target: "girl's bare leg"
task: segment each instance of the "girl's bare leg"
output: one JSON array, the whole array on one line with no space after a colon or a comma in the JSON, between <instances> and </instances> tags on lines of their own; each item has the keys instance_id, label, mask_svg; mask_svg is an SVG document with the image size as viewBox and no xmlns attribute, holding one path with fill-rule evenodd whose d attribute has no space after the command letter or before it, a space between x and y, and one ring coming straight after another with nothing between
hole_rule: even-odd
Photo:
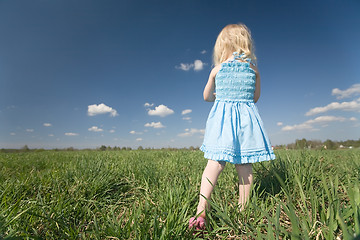
<instances>
[{"instance_id":1,"label":"girl's bare leg","mask_svg":"<svg viewBox=\"0 0 360 240\"><path fill-rule=\"evenodd\" d=\"M207 206L207 201L204 197L208 199L210 199L211 194L217 182L218 177L224 168L225 166L225 162L221 162L210 160L209 159L206 167L207 168L205 168L202 176L200 192L200 196L199 203L197 209L197 214L202 213L198 216L205 217L205 210Z\"/></svg>"},{"instance_id":2,"label":"girl's bare leg","mask_svg":"<svg viewBox=\"0 0 360 240\"><path fill-rule=\"evenodd\" d=\"M252 168L252 164L236 164L236 169L238 174L239 180L239 201L240 209L243 210L247 201L249 197L251 186L253 181Z\"/></svg>"}]
</instances>

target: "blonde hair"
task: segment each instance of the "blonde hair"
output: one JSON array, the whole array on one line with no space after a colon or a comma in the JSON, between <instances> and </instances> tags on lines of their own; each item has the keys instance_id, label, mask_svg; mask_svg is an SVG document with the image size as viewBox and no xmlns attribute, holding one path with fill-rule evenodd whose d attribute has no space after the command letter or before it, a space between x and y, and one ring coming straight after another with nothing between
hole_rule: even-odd
<instances>
[{"instance_id":1,"label":"blonde hair","mask_svg":"<svg viewBox=\"0 0 360 240\"><path fill-rule=\"evenodd\" d=\"M233 52L237 52L240 54L244 53L245 58L249 58L256 63L256 57L254 53L254 46L250 31L245 25L240 23L241 24L230 24L223 28L219 34L216 41L214 48L213 57L213 62L215 66L225 61L229 57L230 57Z\"/></svg>"}]
</instances>

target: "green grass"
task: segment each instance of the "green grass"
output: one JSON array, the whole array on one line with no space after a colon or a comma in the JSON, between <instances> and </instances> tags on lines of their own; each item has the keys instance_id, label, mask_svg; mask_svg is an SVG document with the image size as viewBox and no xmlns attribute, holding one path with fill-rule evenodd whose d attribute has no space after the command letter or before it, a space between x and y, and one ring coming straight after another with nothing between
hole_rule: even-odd
<instances>
[{"instance_id":1,"label":"green grass","mask_svg":"<svg viewBox=\"0 0 360 240\"><path fill-rule=\"evenodd\" d=\"M57 152L53 151L18 153L0 153L0 239L190 239L197 238L187 229L189 218L195 215L201 176L206 163L201 151L191 151L144 150L140 151L91 151ZM313 151L279 150L275 161L254 164L254 183L249 203L244 212L240 212L236 204L238 199L237 176L234 166L228 164L220 177L212 197L208 230L201 238L210 239L352 239L360 235L360 150Z\"/></svg>"}]
</instances>

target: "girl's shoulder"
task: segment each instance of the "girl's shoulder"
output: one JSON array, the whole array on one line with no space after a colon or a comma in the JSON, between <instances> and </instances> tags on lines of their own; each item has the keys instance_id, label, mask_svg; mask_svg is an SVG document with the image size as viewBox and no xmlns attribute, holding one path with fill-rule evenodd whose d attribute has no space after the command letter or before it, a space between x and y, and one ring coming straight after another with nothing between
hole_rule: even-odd
<instances>
[{"instance_id":1,"label":"girl's shoulder","mask_svg":"<svg viewBox=\"0 0 360 240\"><path fill-rule=\"evenodd\" d=\"M221 67L221 64L219 64L215 66L211 71L210 76L211 76L215 77L216 75L219 71Z\"/></svg>"}]
</instances>

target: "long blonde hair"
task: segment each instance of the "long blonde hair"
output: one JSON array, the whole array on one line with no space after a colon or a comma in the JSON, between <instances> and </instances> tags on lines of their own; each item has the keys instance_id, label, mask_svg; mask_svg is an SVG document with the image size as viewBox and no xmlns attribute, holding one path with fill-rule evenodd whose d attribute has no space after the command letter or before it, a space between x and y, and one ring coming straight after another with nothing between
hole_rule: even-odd
<instances>
[{"instance_id":1,"label":"long blonde hair","mask_svg":"<svg viewBox=\"0 0 360 240\"><path fill-rule=\"evenodd\" d=\"M256 63L256 57L254 53L254 46L250 31L245 25L240 23L241 24L230 24L223 28L219 34L216 41L214 48L213 57L213 62L215 66L225 61L233 52L237 52L240 54L244 53L245 57L250 59Z\"/></svg>"}]
</instances>

